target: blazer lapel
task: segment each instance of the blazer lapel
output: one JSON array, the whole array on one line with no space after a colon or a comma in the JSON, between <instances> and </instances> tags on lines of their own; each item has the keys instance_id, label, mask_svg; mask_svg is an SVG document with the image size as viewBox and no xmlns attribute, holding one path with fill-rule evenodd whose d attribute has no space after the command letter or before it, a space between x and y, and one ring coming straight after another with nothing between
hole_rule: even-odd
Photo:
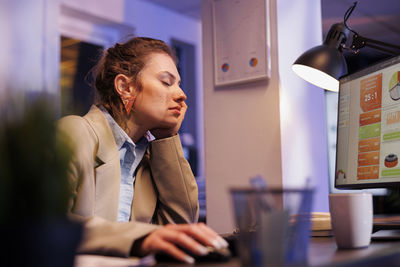
<instances>
[{"instance_id":1,"label":"blazer lapel","mask_svg":"<svg viewBox=\"0 0 400 267\"><path fill-rule=\"evenodd\" d=\"M114 137L107 121L101 110L93 105L88 113L84 117L88 122L91 127L92 127L98 138L98 148L96 156L97 166L95 169L95 215L99 216L112 221L117 221L121 175L118 149L117 148Z\"/></svg>"}]
</instances>

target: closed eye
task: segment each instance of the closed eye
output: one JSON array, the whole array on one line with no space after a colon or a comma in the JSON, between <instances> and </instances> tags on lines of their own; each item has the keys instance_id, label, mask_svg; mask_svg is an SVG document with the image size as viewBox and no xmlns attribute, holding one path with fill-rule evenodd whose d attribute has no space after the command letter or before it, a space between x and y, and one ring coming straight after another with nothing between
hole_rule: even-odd
<instances>
[{"instance_id":1,"label":"closed eye","mask_svg":"<svg viewBox=\"0 0 400 267\"><path fill-rule=\"evenodd\" d=\"M162 84L166 86L171 86L170 83L163 81L162 80Z\"/></svg>"}]
</instances>

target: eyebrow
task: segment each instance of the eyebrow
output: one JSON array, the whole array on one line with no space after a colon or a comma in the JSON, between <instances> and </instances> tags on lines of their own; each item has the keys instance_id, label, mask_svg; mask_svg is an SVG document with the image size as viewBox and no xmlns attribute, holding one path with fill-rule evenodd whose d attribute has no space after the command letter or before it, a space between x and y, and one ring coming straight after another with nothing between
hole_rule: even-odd
<instances>
[{"instance_id":1,"label":"eyebrow","mask_svg":"<svg viewBox=\"0 0 400 267\"><path fill-rule=\"evenodd\" d=\"M173 74L168 71L162 71L161 74L167 74L174 82L176 79L176 78ZM179 80L178 83L178 85L182 82Z\"/></svg>"}]
</instances>

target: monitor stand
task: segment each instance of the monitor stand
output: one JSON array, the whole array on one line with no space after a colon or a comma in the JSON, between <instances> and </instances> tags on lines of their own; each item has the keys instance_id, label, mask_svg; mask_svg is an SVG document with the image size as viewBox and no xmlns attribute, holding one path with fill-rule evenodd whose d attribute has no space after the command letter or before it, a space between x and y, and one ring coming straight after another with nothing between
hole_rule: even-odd
<instances>
[{"instance_id":1,"label":"monitor stand","mask_svg":"<svg viewBox=\"0 0 400 267\"><path fill-rule=\"evenodd\" d=\"M376 241L383 240L381 241L392 240L399 240L400 242L400 215L374 215L372 240Z\"/></svg>"}]
</instances>

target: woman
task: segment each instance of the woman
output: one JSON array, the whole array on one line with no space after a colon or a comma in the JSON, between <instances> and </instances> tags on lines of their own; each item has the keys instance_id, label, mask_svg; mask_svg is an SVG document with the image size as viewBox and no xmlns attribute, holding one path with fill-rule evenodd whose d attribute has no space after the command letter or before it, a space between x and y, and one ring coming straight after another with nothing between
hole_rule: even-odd
<instances>
[{"instance_id":1,"label":"woman","mask_svg":"<svg viewBox=\"0 0 400 267\"><path fill-rule=\"evenodd\" d=\"M185 102L186 96L180 87L180 77L176 67L173 55L167 45L159 40L138 37L108 49L96 67L95 82L97 102L84 117L68 116L59 120L59 129L69 137L75 149L75 155L70 173L72 187L74 192L70 208L70 216L85 221L85 236L80 248L80 252L125 256L164 252L182 261L193 262L193 258L184 253L181 248L187 250L196 255L203 255L208 252L205 246L226 247L227 243L208 227L203 224L196 224L198 217L198 205L197 186L189 165L183 156L181 144L177 134L187 109Z\"/></svg>"}]
</instances>

